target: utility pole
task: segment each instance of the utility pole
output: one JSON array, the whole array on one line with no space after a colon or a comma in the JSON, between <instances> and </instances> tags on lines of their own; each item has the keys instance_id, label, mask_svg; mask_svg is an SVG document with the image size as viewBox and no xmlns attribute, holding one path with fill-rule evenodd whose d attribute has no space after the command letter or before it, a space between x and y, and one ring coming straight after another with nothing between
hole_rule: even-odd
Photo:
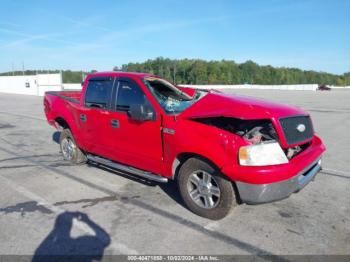
<instances>
[{"instance_id":1,"label":"utility pole","mask_svg":"<svg viewBox=\"0 0 350 262\"><path fill-rule=\"evenodd\" d=\"M159 73L162 78L163 76L163 68L164 67L160 66L160 72Z\"/></svg>"},{"instance_id":2,"label":"utility pole","mask_svg":"<svg viewBox=\"0 0 350 262\"><path fill-rule=\"evenodd\" d=\"M22 75L24 75L24 61L22 61Z\"/></svg>"},{"instance_id":3,"label":"utility pole","mask_svg":"<svg viewBox=\"0 0 350 262\"><path fill-rule=\"evenodd\" d=\"M173 73L173 83L176 84L176 62L174 62Z\"/></svg>"},{"instance_id":4,"label":"utility pole","mask_svg":"<svg viewBox=\"0 0 350 262\"><path fill-rule=\"evenodd\" d=\"M60 83L63 88L63 77L62 70L60 70L60 82L62 83Z\"/></svg>"},{"instance_id":5,"label":"utility pole","mask_svg":"<svg viewBox=\"0 0 350 262\"><path fill-rule=\"evenodd\" d=\"M12 61L12 76L14 76L14 63Z\"/></svg>"}]
</instances>

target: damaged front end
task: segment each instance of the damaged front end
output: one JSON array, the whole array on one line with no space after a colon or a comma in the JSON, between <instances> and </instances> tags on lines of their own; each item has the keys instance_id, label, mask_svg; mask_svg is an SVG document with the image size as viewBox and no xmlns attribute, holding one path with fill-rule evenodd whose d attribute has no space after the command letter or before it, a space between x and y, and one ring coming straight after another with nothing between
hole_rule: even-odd
<instances>
[{"instance_id":1,"label":"damaged front end","mask_svg":"<svg viewBox=\"0 0 350 262\"><path fill-rule=\"evenodd\" d=\"M219 128L232 133L241 137L252 144L257 144L270 141L279 141L278 136L270 120L245 120L236 118L228 117L209 117L205 118L197 118L193 120L201 123Z\"/></svg>"},{"instance_id":2,"label":"damaged front end","mask_svg":"<svg viewBox=\"0 0 350 262\"><path fill-rule=\"evenodd\" d=\"M268 119L256 120L247 120L229 117L208 117L204 118L197 118L192 120L224 130L234 134L240 137L246 141L247 145L240 148L238 156L240 165L249 166L262 166L282 164L288 163L292 158L307 148L309 144L305 144L288 148L282 148L280 144L280 140L272 122Z\"/></svg>"}]
</instances>

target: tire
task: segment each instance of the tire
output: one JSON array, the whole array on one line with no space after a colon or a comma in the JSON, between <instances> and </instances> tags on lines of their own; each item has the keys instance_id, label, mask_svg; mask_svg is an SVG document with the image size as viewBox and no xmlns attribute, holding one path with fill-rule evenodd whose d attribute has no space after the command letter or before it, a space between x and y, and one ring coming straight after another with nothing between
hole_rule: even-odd
<instances>
[{"instance_id":1,"label":"tire","mask_svg":"<svg viewBox=\"0 0 350 262\"><path fill-rule=\"evenodd\" d=\"M214 220L218 220L223 218L228 215L233 205L236 204L234 190L231 182L224 177L218 169L214 167L206 161L199 158L190 158L181 166L177 180L180 193L185 204L191 211L200 216Z\"/></svg>"},{"instance_id":2,"label":"tire","mask_svg":"<svg viewBox=\"0 0 350 262\"><path fill-rule=\"evenodd\" d=\"M71 132L69 129L65 129L61 132L59 141L60 143L60 147L63 157L66 161L70 161L73 164L82 164L86 163L87 159L84 153L79 149Z\"/></svg>"}]
</instances>

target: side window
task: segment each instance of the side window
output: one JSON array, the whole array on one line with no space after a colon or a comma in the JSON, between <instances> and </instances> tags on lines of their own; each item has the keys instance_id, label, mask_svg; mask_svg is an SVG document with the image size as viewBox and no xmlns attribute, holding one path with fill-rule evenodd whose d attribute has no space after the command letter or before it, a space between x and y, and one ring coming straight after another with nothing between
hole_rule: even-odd
<instances>
[{"instance_id":1,"label":"side window","mask_svg":"<svg viewBox=\"0 0 350 262\"><path fill-rule=\"evenodd\" d=\"M85 106L89 107L102 108L108 108L108 106L110 102L113 84L113 79L108 79L104 80L90 80L88 84L85 96Z\"/></svg>"},{"instance_id":2,"label":"side window","mask_svg":"<svg viewBox=\"0 0 350 262\"><path fill-rule=\"evenodd\" d=\"M117 100L117 104L116 109L122 111L126 111L130 109L130 105L137 104L145 104L149 105L148 101L145 96L145 95L141 89L137 85L133 83L128 81L120 80L118 85Z\"/></svg>"}]
</instances>

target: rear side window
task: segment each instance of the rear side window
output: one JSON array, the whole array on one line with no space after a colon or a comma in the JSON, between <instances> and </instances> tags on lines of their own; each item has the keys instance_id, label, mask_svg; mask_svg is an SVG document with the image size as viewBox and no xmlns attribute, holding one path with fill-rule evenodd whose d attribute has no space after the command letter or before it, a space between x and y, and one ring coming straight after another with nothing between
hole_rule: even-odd
<instances>
[{"instance_id":1,"label":"rear side window","mask_svg":"<svg viewBox=\"0 0 350 262\"><path fill-rule=\"evenodd\" d=\"M113 79L108 79L104 80L89 80L85 96L85 105L88 107L102 108L104 109L108 108L110 103L112 91L113 83Z\"/></svg>"},{"instance_id":2,"label":"rear side window","mask_svg":"<svg viewBox=\"0 0 350 262\"><path fill-rule=\"evenodd\" d=\"M130 105L137 104L148 104L148 100L146 99L145 95L139 86L131 82L127 81L120 80L118 85L117 102L117 108L115 109L122 111L126 111L130 109Z\"/></svg>"}]
</instances>

